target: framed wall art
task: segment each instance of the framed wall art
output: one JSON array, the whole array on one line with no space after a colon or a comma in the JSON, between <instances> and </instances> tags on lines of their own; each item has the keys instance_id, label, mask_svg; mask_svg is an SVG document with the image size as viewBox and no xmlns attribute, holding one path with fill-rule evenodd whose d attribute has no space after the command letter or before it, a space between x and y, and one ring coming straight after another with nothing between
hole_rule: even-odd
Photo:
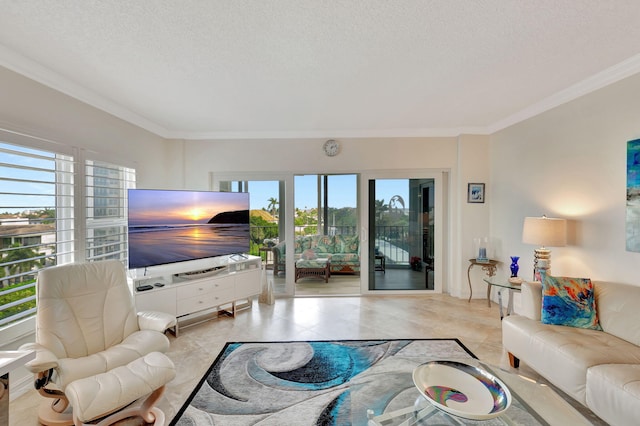
<instances>
[{"instance_id":1,"label":"framed wall art","mask_svg":"<svg viewBox=\"0 0 640 426\"><path fill-rule=\"evenodd\" d=\"M640 252L640 139L627 141L627 171L626 194L626 250L632 252Z\"/></svg>"},{"instance_id":2,"label":"framed wall art","mask_svg":"<svg viewBox=\"0 0 640 426\"><path fill-rule=\"evenodd\" d=\"M485 183L468 183L468 194L467 203L485 203Z\"/></svg>"}]
</instances>

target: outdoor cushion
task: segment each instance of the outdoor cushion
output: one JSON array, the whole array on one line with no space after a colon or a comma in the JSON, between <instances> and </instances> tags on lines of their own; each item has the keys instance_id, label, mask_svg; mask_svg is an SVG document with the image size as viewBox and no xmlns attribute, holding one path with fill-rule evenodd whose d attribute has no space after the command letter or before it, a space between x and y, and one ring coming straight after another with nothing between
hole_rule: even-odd
<instances>
[{"instance_id":1,"label":"outdoor cushion","mask_svg":"<svg viewBox=\"0 0 640 426\"><path fill-rule=\"evenodd\" d=\"M335 249L334 248L334 240L332 237L326 236L322 236L318 240L314 250L319 253L334 253Z\"/></svg>"},{"instance_id":2,"label":"outdoor cushion","mask_svg":"<svg viewBox=\"0 0 640 426\"><path fill-rule=\"evenodd\" d=\"M326 267L329 260L328 258L317 258L315 259L301 259L296 262L296 267L299 268L324 268Z\"/></svg>"},{"instance_id":3,"label":"outdoor cushion","mask_svg":"<svg viewBox=\"0 0 640 426\"><path fill-rule=\"evenodd\" d=\"M353 263L358 261L358 255L353 253L335 253L331 255L331 262L334 263L341 263L345 262L349 263Z\"/></svg>"}]
</instances>

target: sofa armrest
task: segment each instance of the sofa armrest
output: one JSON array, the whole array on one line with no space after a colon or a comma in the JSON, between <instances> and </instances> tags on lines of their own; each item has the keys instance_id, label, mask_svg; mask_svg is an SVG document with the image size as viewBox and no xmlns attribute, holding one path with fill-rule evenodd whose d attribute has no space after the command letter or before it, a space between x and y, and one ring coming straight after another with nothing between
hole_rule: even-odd
<instances>
[{"instance_id":1,"label":"sofa armrest","mask_svg":"<svg viewBox=\"0 0 640 426\"><path fill-rule=\"evenodd\" d=\"M542 284L538 281L528 282L526 281L521 284L521 296L522 308L521 315L525 316L536 321L540 321L541 317L542 299Z\"/></svg>"},{"instance_id":2,"label":"sofa armrest","mask_svg":"<svg viewBox=\"0 0 640 426\"><path fill-rule=\"evenodd\" d=\"M138 317L138 325L141 330L150 330L157 331L162 333L166 330L175 326L177 320L174 316L164 312L154 311L142 311L137 313Z\"/></svg>"},{"instance_id":3,"label":"sofa armrest","mask_svg":"<svg viewBox=\"0 0 640 426\"><path fill-rule=\"evenodd\" d=\"M28 343L21 346L19 350L32 350L36 352L36 358L26 363L25 366L29 371L35 374L49 370L58 367L58 357L54 353L37 343Z\"/></svg>"}]
</instances>

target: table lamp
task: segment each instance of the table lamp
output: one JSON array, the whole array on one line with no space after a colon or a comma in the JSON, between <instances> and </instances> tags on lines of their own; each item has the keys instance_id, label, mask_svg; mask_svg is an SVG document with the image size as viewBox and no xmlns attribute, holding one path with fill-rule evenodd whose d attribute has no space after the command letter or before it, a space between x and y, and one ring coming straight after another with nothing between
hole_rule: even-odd
<instances>
[{"instance_id":1,"label":"table lamp","mask_svg":"<svg viewBox=\"0 0 640 426\"><path fill-rule=\"evenodd\" d=\"M551 251L546 247L560 247L566 245L566 220L557 218L549 218L543 215L542 217L525 217L523 228L522 239L523 243L542 246L534 250L534 280L541 281L541 270L546 274L550 274L550 255Z\"/></svg>"}]
</instances>

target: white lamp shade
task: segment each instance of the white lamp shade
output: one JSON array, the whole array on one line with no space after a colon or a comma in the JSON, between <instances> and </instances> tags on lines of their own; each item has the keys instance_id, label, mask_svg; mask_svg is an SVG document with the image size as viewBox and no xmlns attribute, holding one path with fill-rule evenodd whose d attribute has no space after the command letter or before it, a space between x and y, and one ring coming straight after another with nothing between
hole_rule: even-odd
<instances>
[{"instance_id":1,"label":"white lamp shade","mask_svg":"<svg viewBox=\"0 0 640 426\"><path fill-rule=\"evenodd\" d=\"M523 243L536 245L545 247L560 247L566 245L566 220L557 218L542 217L525 217L522 238Z\"/></svg>"}]
</instances>

